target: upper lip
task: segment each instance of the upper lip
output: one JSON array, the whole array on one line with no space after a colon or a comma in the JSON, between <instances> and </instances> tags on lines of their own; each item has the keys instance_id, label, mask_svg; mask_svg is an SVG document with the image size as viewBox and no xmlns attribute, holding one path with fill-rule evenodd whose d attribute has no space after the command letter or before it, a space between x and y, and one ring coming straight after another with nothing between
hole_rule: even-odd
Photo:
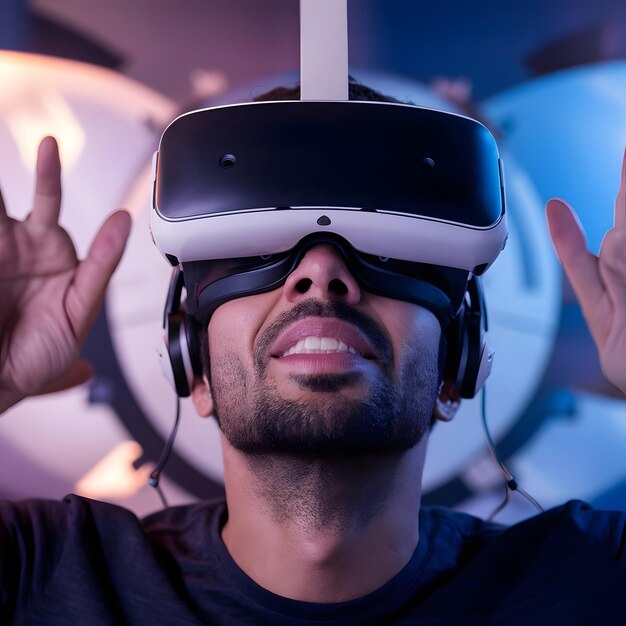
<instances>
[{"instance_id":1,"label":"upper lip","mask_svg":"<svg viewBox=\"0 0 626 626\"><path fill-rule=\"evenodd\" d=\"M364 358L373 359L377 358L376 352L371 344L360 330L351 324L337 318L308 317L294 323L285 329L278 337L272 346L269 354L273 357L280 357L292 346L302 339L310 336L331 337L343 342L352 347Z\"/></svg>"}]
</instances>

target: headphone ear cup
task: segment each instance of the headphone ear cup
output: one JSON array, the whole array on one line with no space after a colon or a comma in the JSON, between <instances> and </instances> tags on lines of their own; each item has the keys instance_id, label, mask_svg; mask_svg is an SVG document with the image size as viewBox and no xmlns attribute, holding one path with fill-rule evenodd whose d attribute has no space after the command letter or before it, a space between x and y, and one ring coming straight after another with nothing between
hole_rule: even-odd
<instances>
[{"instance_id":1,"label":"headphone ear cup","mask_svg":"<svg viewBox=\"0 0 626 626\"><path fill-rule=\"evenodd\" d=\"M480 359L480 362L474 386L474 395L476 395L482 388L490 374L492 368L494 355L495 353L485 341Z\"/></svg>"},{"instance_id":2,"label":"headphone ear cup","mask_svg":"<svg viewBox=\"0 0 626 626\"><path fill-rule=\"evenodd\" d=\"M461 360L463 352L464 338L463 340L464 328L465 302L461 307L457 315L446 330L447 350L446 362L443 374L443 378L454 381L458 389L461 366Z\"/></svg>"},{"instance_id":3,"label":"headphone ear cup","mask_svg":"<svg viewBox=\"0 0 626 626\"><path fill-rule=\"evenodd\" d=\"M186 397L190 395L194 379L202 374L199 346L199 330L197 322L183 311L168 315L167 332L167 350L169 367L164 367L164 373L173 385L179 397Z\"/></svg>"},{"instance_id":4,"label":"headphone ear cup","mask_svg":"<svg viewBox=\"0 0 626 626\"><path fill-rule=\"evenodd\" d=\"M490 372L493 358L493 353L487 345L487 323L486 310L479 277L473 276L469 280L466 296L459 312L448 331L448 358L443 376L456 382L457 389L462 398L472 398L479 392Z\"/></svg>"},{"instance_id":5,"label":"headphone ear cup","mask_svg":"<svg viewBox=\"0 0 626 626\"><path fill-rule=\"evenodd\" d=\"M462 354L457 379L457 386L460 396L464 398L472 398L477 394L476 384L481 361L481 357L485 347L484 346L480 315L473 311L465 316L465 322L463 331Z\"/></svg>"},{"instance_id":6,"label":"headphone ear cup","mask_svg":"<svg viewBox=\"0 0 626 626\"><path fill-rule=\"evenodd\" d=\"M194 378L202 373L199 339L199 329L196 320L187 314L181 302L183 284L183 273L177 268L173 274L165 306L163 322L164 326L164 344L159 351L162 369L166 377L174 387L177 394L181 397L186 397L190 395L193 384Z\"/></svg>"},{"instance_id":7,"label":"headphone ear cup","mask_svg":"<svg viewBox=\"0 0 626 626\"><path fill-rule=\"evenodd\" d=\"M200 344L201 338L200 325L195 318L185 312L184 314L185 318L184 322L187 341L190 369L193 378L189 382L190 389L194 378L201 377L203 373L201 355L201 348Z\"/></svg>"},{"instance_id":8,"label":"headphone ear cup","mask_svg":"<svg viewBox=\"0 0 626 626\"><path fill-rule=\"evenodd\" d=\"M179 397L187 397L190 395L193 378L193 373L191 369L189 344L185 318L187 317L184 313L178 312L169 315L167 323L167 349L171 367L175 390Z\"/></svg>"}]
</instances>

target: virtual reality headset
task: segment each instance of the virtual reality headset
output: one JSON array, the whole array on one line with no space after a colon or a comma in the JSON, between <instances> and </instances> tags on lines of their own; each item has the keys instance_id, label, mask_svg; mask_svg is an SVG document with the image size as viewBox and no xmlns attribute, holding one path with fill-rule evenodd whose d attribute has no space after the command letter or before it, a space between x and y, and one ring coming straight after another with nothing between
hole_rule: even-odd
<instances>
[{"instance_id":1,"label":"virtual reality headset","mask_svg":"<svg viewBox=\"0 0 626 626\"><path fill-rule=\"evenodd\" d=\"M502 169L495 140L481 123L459 115L402 104L355 101L278 101L215 107L185 114L173 121L163 133L154 162L154 186L151 228L156 245L173 266L183 265L189 312L206 321L207 313L229 298L276 288L293 268L293 262L283 262L279 271L251 274L234 286L209 287L217 281L269 266L317 239L335 243L361 274L362 282L378 293L415 301L415 285L395 285L392 275L410 277L441 288L449 302L430 303L443 323L458 309L468 274L480 275L493 263L506 242L505 200Z\"/></svg>"},{"instance_id":2,"label":"virtual reality headset","mask_svg":"<svg viewBox=\"0 0 626 626\"><path fill-rule=\"evenodd\" d=\"M445 376L455 382L462 397L474 397L489 374L493 355L487 344L487 316L479 278L498 256L507 239L505 200L502 166L493 136L481 123L460 115L398 103L348 100L347 0L301 0L301 100L243 103L188 112L172 122L163 133L153 164L152 236L159 250L175 269L164 312L165 344L161 352L164 369L180 396L188 395L195 377L201 374L197 323L205 327L216 308L230 299L263 293L280 287L312 246L323 244L334 246L359 284L372 293L419 304L436 315L449 341Z\"/></svg>"},{"instance_id":3,"label":"virtual reality headset","mask_svg":"<svg viewBox=\"0 0 626 626\"><path fill-rule=\"evenodd\" d=\"M428 307L445 327L460 309L470 276L479 276L493 263L507 240L502 166L493 136L480 122L458 115L396 102L348 101L347 0L301 0L301 100L246 103L215 107L186 113L175 120L165 129L153 161L153 206L150 229L157 247L173 266L183 270L187 312L204 324L217 306L231 298L260 293L281 286L309 246L321 241L337 246L360 284L377 294L407 300Z\"/></svg>"}]
</instances>

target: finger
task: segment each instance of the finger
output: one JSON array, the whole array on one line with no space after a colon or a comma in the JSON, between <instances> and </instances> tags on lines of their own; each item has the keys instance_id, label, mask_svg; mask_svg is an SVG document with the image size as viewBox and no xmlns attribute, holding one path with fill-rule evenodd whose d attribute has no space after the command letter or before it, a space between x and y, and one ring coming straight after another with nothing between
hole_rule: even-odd
<instances>
[{"instance_id":1,"label":"finger","mask_svg":"<svg viewBox=\"0 0 626 626\"><path fill-rule=\"evenodd\" d=\"M36 182L33 209L28 219L32 222L40 224L47 227L57 225L61 203L61 168L57 142L53 137L48 136L43 139L39 146L36 169Z\"/></svg>"},{"instance_id":2,"label":"finger","mask_svg":"<svg viewBox=\"0 0 626 626\"><path fill-rule=\"evenodd\" d=\"M620 229L626 229L626 150L625 148L622 164L620 185L616 199L615 204L614 225Z\"/></svg>"},{"instance_id":3,"label":"finger","mask_svg":"<svg viewBox=\"0 0 626 626\"><path fill-rule=\"evenodd\" d=\"M118 211L113 214L104 222L91 245L87 257L78 265L74 279L67 296L66 303L67 311L77 337L81 342L93 323L102 304L107 285L122 256L129 235L131 223L130 215L125 211Z\"/></svg>"},{"instance_id":4,"label":"finger","mask_svg":"<svg viewBox=\"0 0 626 626\"><path fill-rule=\"evenodd\" d=\"M39 391L37 395L41 395L66 390L87 382L93 376L93 368L87 361L81 360L74 364L74 366L59 378Z\"/></svg>"},{"instance_id":5,"label":"finger","mask_svg":"<svg viewBox=\"0 0 626 626\"><path fill-rule=\"evenodd\" d=\"M564 201L557 199L551 199L547 204L546 209L550 234L558 256L568 278L572 285L583 311L592 309L594 303L598 303L605 295L605 290L598 266L598 259L587 250L585 237L577 218L571 209Z\"/></svg>"},{"instance_id":6,"label":"finger","mask_svg":"<svg viewBox=\"0 0 626 626\"><path fill-rule=\"evenodd\" d=\"M600 252L600 271L615 312L619 319L626 319L626 229L611 228L606 234L603 240Z\"/></svg>"}]
</instances>

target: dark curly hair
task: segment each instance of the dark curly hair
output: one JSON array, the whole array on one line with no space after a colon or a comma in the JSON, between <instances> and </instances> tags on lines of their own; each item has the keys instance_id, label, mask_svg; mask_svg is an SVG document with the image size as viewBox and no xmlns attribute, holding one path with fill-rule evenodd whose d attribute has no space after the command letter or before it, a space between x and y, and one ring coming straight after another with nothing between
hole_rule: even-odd
<instances>
[{"instance_id":1,"label":"dark curly hair","mask_svg":"<svg viewBox=\"0 0 626 626\"><path fill-rule=\"evenodd\" d=\"M360 83L352 77L349 77L349 100L362 101L388 102L402 104L411 104L399 100L390 96L385 95L378 91L370 87ZM300 100L301 93L299 84L290 88L281 86L273 89L255 98L255 102L269 101Z\"/></svg>"}]
</instances>

